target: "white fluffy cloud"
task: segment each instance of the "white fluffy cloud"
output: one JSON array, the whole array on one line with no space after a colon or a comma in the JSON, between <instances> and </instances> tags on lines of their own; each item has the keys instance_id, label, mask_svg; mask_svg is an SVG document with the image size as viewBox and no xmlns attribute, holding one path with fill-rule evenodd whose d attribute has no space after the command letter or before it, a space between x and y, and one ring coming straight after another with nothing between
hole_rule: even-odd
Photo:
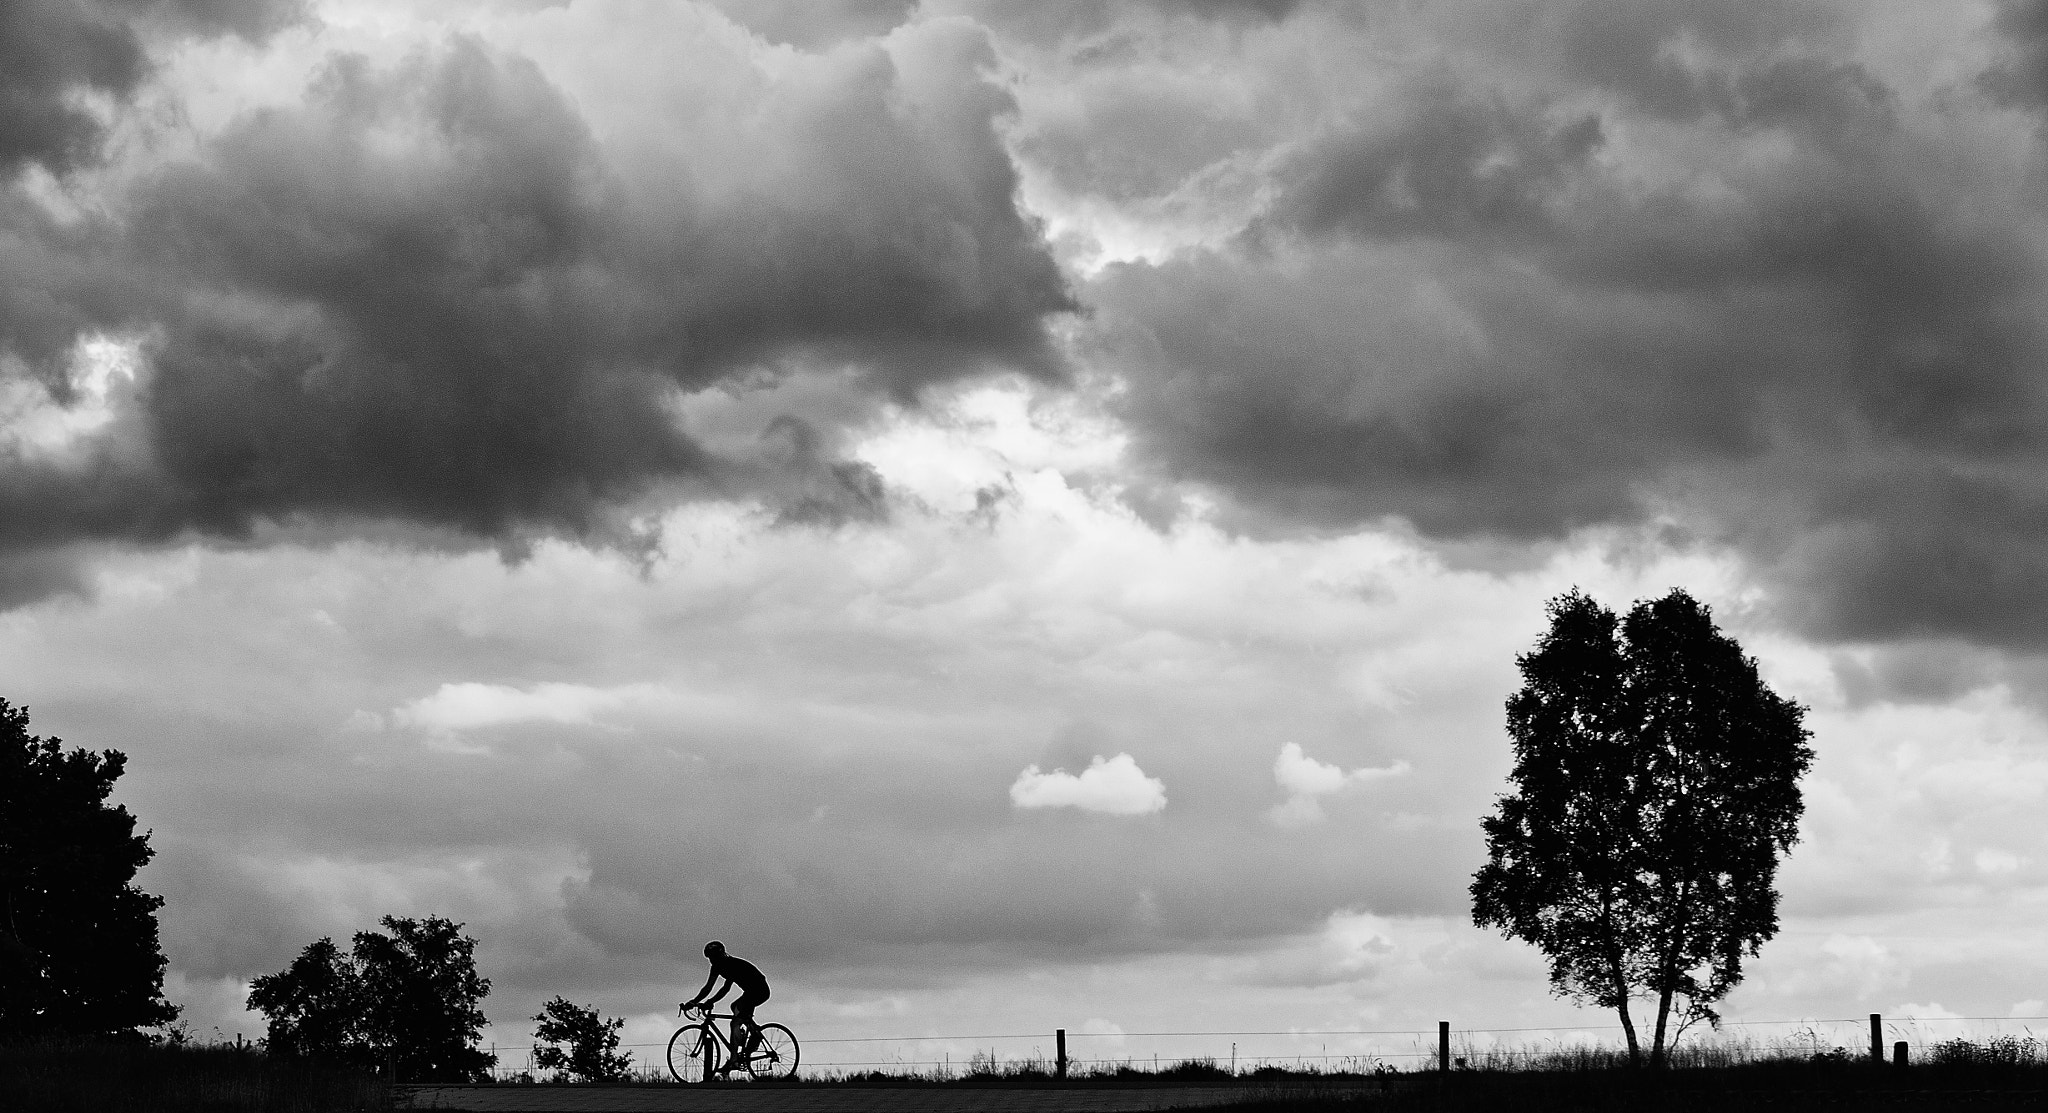
<instances>
[{"instance_id":1,"label":"white fluffy cloud","mask_svg":"<svg viewBox=\"0 0 2048 1113\"><path fill-rule=\"evenodd\" d=\"M577 684L545 682L524 689L502 684L464 682L442 684L433 694L407 703L394 710L392 718L397 725L435 733L451 733L528 723L586 725L595 722L602 714L659 700L662 693L651 685L633 685L605 688Z\"/></svg>"},{"instance_id":2,"label":"white fluffy cloud","mask_svg":"<svg viewBox=\"0 0 2048 1113\"><path fill-rule=\"evenodd\" d=\"M1348 787L1406 774L1412 767L1405 761L1398 761L1387 767L1363 767L1345 771L1339 766L1309 757L1298 742L1287 742L1282 748L1273 765L1274 780L1288 793L1288 799L1270 810L1268 815L1273 822L1284 827L1297 827L1320 821L1324 816L1318 798L1337 793Z\"/></svg>"},{"instance_id":3,"label":"white fluffy cloud","mask_svg":"<svg viewBox=\"0 0 2048 1113\"><path fill-rule=\"evenodd\" d=\"M1120 753L1112 758L1094 757L1088 768L1076 776L1058 768L1047 774L1034 765L1027 766L1010 788L1011 801L1019 808L1069 807L1112 815L1143 815L1161 811L1166 805L1165 787L1162 780L1147 776L1128 753Z\"/></svg>"}]
</instances>

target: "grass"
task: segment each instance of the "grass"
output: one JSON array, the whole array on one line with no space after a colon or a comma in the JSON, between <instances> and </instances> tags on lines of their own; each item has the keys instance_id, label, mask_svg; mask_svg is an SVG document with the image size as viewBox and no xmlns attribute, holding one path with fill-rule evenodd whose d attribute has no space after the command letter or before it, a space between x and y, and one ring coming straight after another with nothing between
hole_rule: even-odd
<instances>
[{"instance_id":1,"label":"grass","mask_svg":"<svg viewBox=\"0 0 2048 1113\"><path fill-rule=\"evenodd\" d=\"M1664 1072L1630 1069L1624 1051L1604 1047L1464 1048L1456 1071L1397 1071L1363 1057L1304 1068L1264 1065L1234 1070L1214 1059L1096 1061L1080 1064L1063 1080L1044 1058L1001 1060L982 1054L961 1064L905 1073L870 1070L814 1075L783 1085L877 1087L1072 1087L1078 1089L1175 1086L1240 1087L1243 1100L1216 1113L1457 1113L1462 1110L1527 1113L1669 1110L1681 1113L1742 1109L1871 1109L1909 1113L1957 1108L1988 1110L2048 1108L2048 1048L2032 1037L1999 1036L1980 1041L1955 1039L1922 1046L1908 1069L1873 1063L1845 1049L1802 1040L1773 1044L1733 1041L1681 1046ZM12 1113L338 1113L389 1109L389 1088L358 1072L269 1059L255 1047L127 1044L0 1045L0 1108ZM666 1081L665 1074L648 1073L641 1081Z\"/></svg>"},{"instance_id":2,"label":"grass","mask_svg":"<svg viewBox=\"0 0 2048 1113\"><path fill-rule=\"evenodd\" d=\"M794 1085L1109 1088L1175 1086L1236 1086L1245 1093L1230 1113L1390 1113L1511 1109L1516 1113L1576 1111L1867 1108L1905 1113L1966 1107L1984 1110L2048 1108L2048 1047L2036 1038L2004 1035L1980 1041L1953 1039L1923 1046L1908 1069L1871 1063L1846 1049L1811 1044L1701 1043L1676 1049L1670 1069L1657 1073L1629 1068L1624 1051L1601 1047L1464 1049L1459 1070L1394 1071L1364 1059L1302 1069L1267 1065L1233 1071L1213 1058L1079 1063L1064 1081L1046 1059L975 1057L959 1066L908 1072L861 1071L809 1076ZM361 1113L389 1109L390 1090L374 1078L351 1070L270 1059L254 1046L173 1046L136 1043L0 1044L0 1108L12 1113Z\"/></svg>"},{"instance_id":3,"label":"grass","mask_svg":"<svg viewBox=\"0 0 2048 1113\"><path fill-rule=\"evenodd\" d=\"M1777 1043L1736 1040L1683 1045L1672 1052L1668 1069L1658 1072L1631 1068L1624 1050L1604 1047L1464 1048L1456 1071L1397 1071L1364 1057L1302 1068L1267 1065L1233 1071L1213 1058L1186 1059L1154 1065L1147 1060L1079 1063L1066 1081L1056 1077L1049 1061L1029 1058L1000 1061L982 1055L956 1066L811 1074L793 1086L1104 1088L1178 1086L1235 1086L1244 1099L1216 1113L1457 1113L1463 1111L1542 1113L1671 1110L1681 1113L1744 1109L1869 1109L1909 1113L1965 1107L1975 1110L2048 1109L2048 1048L2031 1037L1999 1036L1984 1041L1954 1040L1922 1046L1907 1069L1869 1062L1862 1054L1800 1038Z\"/></svg>"},{"instance_id":4,"label":"grass","mask_svg":"<svg viewBox=\"0 0 2048 1113\"><path fill-rule=\"evenodd\" d=\"M1381 1076L1380 1084L1342 1094L1268 1095L1216 1109L1214 1113L1346 1113L1350 1111L1455 1113L1511 1109L1518 1113L1601 1113L1643 1110L1673 1111L1867 1109L1913 1113L1961 1108L1976 1110L2040 1110L2048 1107L2048 1049L2031 1037L1999 1036L1982 1042L1954 1039L1929 1046L1918 1060L1905 1068L1878 1063L1844 1049L1740 1044L1705 1045L1679 1049L1668 1069L1658 1072L1630 1068L1625 1051L1607 1048L1495 1050L1462 1058L1463 1067L1446 1074L1430 1071Z\"/></svg>"},{"instance_id":5,"label":"grass","mask_svg":"<svg viewBox=\"0 0 2048 1113\"><path fill-rule=\"evenodd\" d=\"M389 1088L371 1077L345 1069L272 1059L253 1046L160 1045L137 1041L106 1043L35 1043L0 1045L0 1107L14 1113L347 1113L389 1109Z\"/></svg>"}]
</instances>

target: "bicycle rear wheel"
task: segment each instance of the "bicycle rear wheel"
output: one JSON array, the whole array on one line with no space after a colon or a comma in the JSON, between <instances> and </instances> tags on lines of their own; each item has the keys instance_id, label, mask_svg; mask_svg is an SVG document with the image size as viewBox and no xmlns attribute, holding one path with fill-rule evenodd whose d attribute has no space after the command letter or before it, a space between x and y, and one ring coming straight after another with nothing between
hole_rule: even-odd
<instances>
[{"instance_id":1,"label":"bicycle rear wheel","mask_svg":"<svg viewBox=\"0 0 2048 1113\"><path fill-rule=\"evenodd\" d=\"M705 1025L688 1025L677 1030L669 1041L667 1049L667 1063L672 1074L679 1082L690 1083L709 1082L717 1065L717 1042Z\"/></svg>"},{"instance_id":2,"label":"bicycle rear wheel","mask_svg":"<svg viewBox=\"0 0 2048 1113\"><path fill-rule=\"evenodd\" d=\"M785 1078L794 1075L798 1066L800 1051L796 1038L790 1029L780 1024L772 1023L759 1026L759 1038L752 1056L748 1059L747 1068L754 1078Z\"/></svg>"}]
</instances>

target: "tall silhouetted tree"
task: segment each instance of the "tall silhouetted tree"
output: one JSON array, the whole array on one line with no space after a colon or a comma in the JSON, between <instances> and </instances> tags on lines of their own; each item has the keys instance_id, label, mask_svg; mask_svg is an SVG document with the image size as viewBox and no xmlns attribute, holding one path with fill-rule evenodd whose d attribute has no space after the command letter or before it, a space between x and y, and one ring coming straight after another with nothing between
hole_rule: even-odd
<instances>
[{"instance_id":1,"label":"tall silhouetted tree","mask_svg":"<svg viewBox=\"0 0 2048 1113\"><path fill-rule=\"evenodd\" d=\"M1471 884L1474 921L1536 945L1549 957L1551 986L1561 996L1617 1010L1634 1063L1642 1058L1630 1000L1654 1000L1656 1017L1650 1062L1662 1066L1674 1004L1682 1002L1676 1036L1694 1021L1720 1022L1714 1006L1741 980L1742 962L1778 931L1775 877L1779 856L1792 846L1803 805L1797 782L1812 760L1801 708L1770 691L1735 641L1718 631L1708 609L1681 590L1633 606L1625 621L1576 589L1549 604L1550 628L1533 651L1517 658L1524 686L1507 701L1507 724L1514 748L1513 789L1483 823L1490 857Z\"/></svg>"},{"instance_id":2,"label":"tall silhouetted tree","mask_svg":"<svg viewBox=\"0 0 2048 1113\"><path fill-rule=\"evenodd\" d=\"M247 1006L267 1016L266 1046L277 1053L391 1067L402 1081L467 1081L485 1077L496 1058L478 1047L485 1018L479 1007L491 984L477 973L474 957L475 940L461 934L461 925L438 917L415 920L385 916L380 922L390 933L358 932L348 957L327 937L310 944L286 970L253 981Z\"/></svg>"},{"instance_id":3,"label":"tall silhouetted tree","mask_svg":"<svg viewBox=\"0 0 2048 1113\"><path fill-rule=\"evenodd\" d=\"M163 901L132 883L138 869L152 858L148 832L135 833L136 818L123 806L106 803L114 782L124 773L125 756L118 751L63 750L61 740L30 735L28 711L0 699L0 1038L114 1036L170 1022L179 1011L162 997L165 960L160 949L156 912Z\"/></svg>"},{"instance_id":4,"label":"tall silhouetted tree","mask_svg":"<svg viewBox=\"0 0 2048 1113\"><path fill-rule=\"evenodd\" d=\"M624 1018L603 1019L595 1007L580 1007L559 996L546 1003L542 1013L536 1015L534 1062L542 1070L565 1071L587 1081L613 1081L624 1077L631 1064L631 1053L617 1051Z\"/></svg>"}]
</instances>

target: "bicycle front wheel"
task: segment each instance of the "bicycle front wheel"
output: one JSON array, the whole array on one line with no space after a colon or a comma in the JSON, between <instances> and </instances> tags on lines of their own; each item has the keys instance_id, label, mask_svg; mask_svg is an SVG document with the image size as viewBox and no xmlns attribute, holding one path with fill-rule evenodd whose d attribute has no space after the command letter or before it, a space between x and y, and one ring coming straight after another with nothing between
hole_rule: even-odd
<instances>
[{"instance_id":1,"label":"bicycle front wheel","mask_svg":"<svg viewBox=\"0 0 2048 1113\"><path fill-rule=\"evenodd\" d=\"M687 1083L709 1082L716 1067L716 1041L705 1025L690 1025L681 1028L674 1033L667 1046L667 1060L670 1071L677 1081Z\"/></svg>"},{"instance_id":2,"label":"bicycle front wheel","mask_svg":"<svg viewBox=\"0 0 2048 1113\"><path fill-rule=\"evenodd\" d=\"M794 1075L798 1066L800 1051L797 1041L791 1030L780 1024L773 1023L759 1026L759 1038L754 1051L746 1066L754 1078L786 1078Z\"/></svg>"}]
</instances>

